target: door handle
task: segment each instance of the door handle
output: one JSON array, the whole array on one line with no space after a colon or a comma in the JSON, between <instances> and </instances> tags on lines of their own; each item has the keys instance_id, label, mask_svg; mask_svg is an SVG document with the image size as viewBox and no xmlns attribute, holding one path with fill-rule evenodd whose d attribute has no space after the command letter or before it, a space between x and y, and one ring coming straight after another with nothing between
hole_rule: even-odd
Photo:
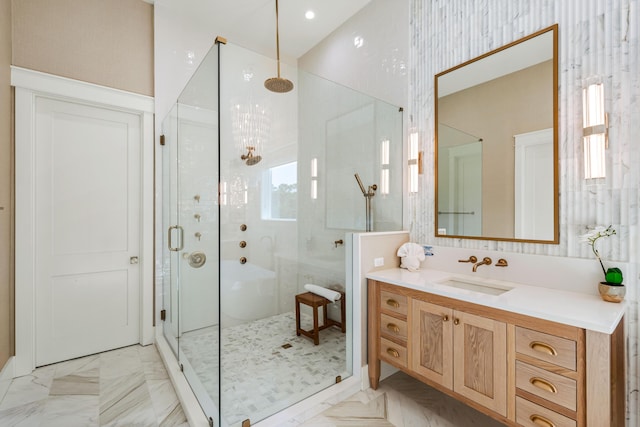
<instances>
[{"instance_id":1,"label":"door handle","mask_svg":"<svg viewBox=\"0 0 640 427\"><path fill-rule=\"evenodd\" d=\"M130 264L137 264L139 263L139 259L138 256L131 256L130 259Z\"/></svg>"},{"instance_id":2,"label":"door handle","mask_svg":"<svg viewBox=\"0 0 640 427\"><path fill-rule=\"evenodd\" d=\"M180 251L184 248L183 229L182 227L178 225L173 225L175 226L170 226L168 229L168 249L171 251ZM179 244L177 247L173 247L172 242L172 234L173 236L172 230L176 230L178 231L179 239Z\"/></svg>"}]
</instances>

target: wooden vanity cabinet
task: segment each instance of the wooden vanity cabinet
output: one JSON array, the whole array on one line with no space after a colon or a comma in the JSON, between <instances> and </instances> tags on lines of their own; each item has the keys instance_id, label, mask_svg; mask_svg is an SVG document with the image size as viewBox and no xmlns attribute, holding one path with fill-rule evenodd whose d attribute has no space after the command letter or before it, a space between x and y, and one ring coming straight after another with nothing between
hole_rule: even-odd
<instances>
[{"instance_id":1,"label":"wooden vanity cabinet","mask_svg":"<svg viewBox=\"0 0 640 427\"><path fill-rule=\"evenodd\" d=\"M410 366L411 370L430 380L504 416L507 411L506 391L507 387L506 341L506 323L498 321L412 298L411 325Z\"/></svg>"},{"instance_id":2,"label":"wooden vanity cabinet","mask_svg":"<svg viewBox=\"0 0 640 427\"><path fill-rule=\"evenodd\" d=\"M371 385L375 390L378 386L381 360L493 417L507 425L538 427L624 427L624 338L622 321L612 335L593 332L571 326L508 312L369 279L369 374Z\"/></svg>"}]
</instances>

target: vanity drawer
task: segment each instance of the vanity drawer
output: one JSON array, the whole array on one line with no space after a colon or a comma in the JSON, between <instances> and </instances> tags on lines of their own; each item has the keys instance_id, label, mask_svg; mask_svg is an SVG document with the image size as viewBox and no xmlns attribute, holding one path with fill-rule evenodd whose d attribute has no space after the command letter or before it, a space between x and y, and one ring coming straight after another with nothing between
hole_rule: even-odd
<instances>
[{"instance_id":1,"label":"vanity drawer","mask_svg":"<svg viewBox=\"0 0 640 427\"><path fill-rule=\"evenodd\" d=\"M577 388L576 381L531 365L520 361L516 361L516 387L526 391L542 398L563 406L573 411L576 411L577 393Z\"/></svg>"},{"instance_id":2,"label":"vanity drawer","mask_svg":"<svg viewBox=\"0 0 640 427\"><path fill-rule=\"evenodd\" d=\"M572 340L520 327L516 327L516 352L523 354L560 366L576 371L576 342Z\"/></svg>"},{"instance_id":3,"label":"vanity drawer","mask_svg":"<svg viewBox=\"0 0 640 427\"><path fill-rule=\"evenodd\" d=\"M405 368L407 367L407 348L397 344L384 338L381 338L380 349L380 359L387 361L395 365L398 365Z\"/></svg>"},{"instance_id":4,"label":"vanity drawer","mask_svg":"<svg viewBox=\"0 0 640 427\"><path fill-rule=\"evenodd\" d=\"M576 421L520 397L516 397L516 421L519 425L527 427L576 427Z\"/></svg>"},{"instance_id":5,"label":"vanity drawer","mask_svg":"<svg viewBox=\"0 0 640 427\"><path fill-rule=\"evenodd\" d=\"M385 314L381 314L380 329L380 334L391 336L406 341L407 339L407 322L390 316Z\"/></svg>"},{"instance_id":6,"label":"vanity drawer","mask_svg":"<svg viewBox=\"0 0 640 427\"><path fill-rule=\"evenodd\" d=\"M407 297L402 295L383 290L381 290L380 299L381 310L384 310L394 312L406 316L408 312L407 307Z\"/></svg>"}]
</instances>

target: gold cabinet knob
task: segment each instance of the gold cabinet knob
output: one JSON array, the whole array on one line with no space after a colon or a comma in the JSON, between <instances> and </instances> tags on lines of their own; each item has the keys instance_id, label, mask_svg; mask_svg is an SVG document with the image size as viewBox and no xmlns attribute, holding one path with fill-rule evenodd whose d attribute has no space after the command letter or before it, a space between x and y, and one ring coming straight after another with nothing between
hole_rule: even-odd
<instances>
[{"instance_id":1,"label":"gold cabinet knob","mask_svg":"<svg viewBox=\"0 0 640 427\"><path fill-rule=\"evenodd\" d=\"M455 325L459 325L460 321L458 318L455 318L453 322L454 324Z\"/></svg>"},{"instance_id":2,"label":"gold cabinet knob","mask_svg":"<svg viewBox=\"0 0 640 427\"><path fill-rule=\"evenodd\" d=\"M444 315L442 318L443 322L447 322L449 321L449 317L448 315Z\"/></svg>"}]
</instances>

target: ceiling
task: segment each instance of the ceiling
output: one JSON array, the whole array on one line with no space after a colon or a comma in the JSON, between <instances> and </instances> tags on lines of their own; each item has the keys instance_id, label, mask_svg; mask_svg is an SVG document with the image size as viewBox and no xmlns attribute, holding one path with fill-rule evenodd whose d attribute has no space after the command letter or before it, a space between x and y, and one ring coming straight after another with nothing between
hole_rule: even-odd
<instances>
[{"instance_id":1,"label":"ceiling","mask_svg":"<svg viewBox=\"0 0 640 427\"><path fill-rule=\"evenodd\" d=\"M223 36L230 42L275 58L276 53L275 14L275 0L208 0L206 1L196 1L191 19L214 28L216 35ZM297 59L326 37L372 0L279 0L279 24L281 56ZM315 19L309 21L305 17L305 12L310 9L315 12ZM184 2L185 6L192 2Z\"/></svg>"}]
</instances>

